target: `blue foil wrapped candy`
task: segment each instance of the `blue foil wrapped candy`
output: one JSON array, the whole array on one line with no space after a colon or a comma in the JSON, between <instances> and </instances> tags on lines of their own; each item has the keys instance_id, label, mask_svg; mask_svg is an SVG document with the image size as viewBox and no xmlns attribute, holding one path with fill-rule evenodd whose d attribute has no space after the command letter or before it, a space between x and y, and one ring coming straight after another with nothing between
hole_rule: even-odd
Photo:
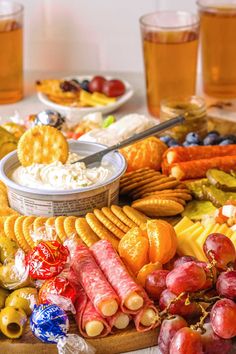
<instances>
[{"instance_id":1,"label":"blue foil wrapped candy","mask_svg":"<svg viewBox=\"0 0 236 354\"><path fill-rule=\"evenodd\" d=\"M67 315L65 311L58 306L53 304L43 305L35 306L30 319L30 326L33 334L39 339L44 342L51 343L57 343L59 339L66 336L68 332L69 328L69 320Z\"/></svg>"}]
</instances>

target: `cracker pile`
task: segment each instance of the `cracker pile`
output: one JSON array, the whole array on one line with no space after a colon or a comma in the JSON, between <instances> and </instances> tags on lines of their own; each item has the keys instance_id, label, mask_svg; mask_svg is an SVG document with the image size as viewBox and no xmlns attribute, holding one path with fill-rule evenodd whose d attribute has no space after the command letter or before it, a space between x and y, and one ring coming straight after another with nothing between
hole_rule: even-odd
<instances>
[{"instance_id":1,"label":"cracker pile","mask_svg":"<svg viewBox=\"0 0 236 354\"><path fill-rule=\"evenodd\" d=\"M148 217L128 205L122 208L116 205L112 205L110 208L105 207L100 210L95 208L94 213L87 213L86 217L67 216L49 217L23 216L16 213L1 218L3 232L7 237L16 241L19 246L27 253L37 245L37 235L44 231L49 232L54 231L57 236L57 240L62 243L67 239L72 237L83 242L89 247L91 246L100 239L105 239L111 242L116 249L118 248L119 241L133 226L139 226L147 221Z\"/></svg>"},{"instance_id":2,"label":"cracker pile","mask_svg":"<svg viewBox=\"0 0 236 354\"><path fill-rule=\"evenodd\" d=\"M139 169L139 170L127 173L120 179L120 194L128 197L134 200L132 207L151 217L171 216L176 215L182 212L187 201L192 199L191 193L185 185L173 177L169 177L149 168Z\"/></svg>"}]
</instances>

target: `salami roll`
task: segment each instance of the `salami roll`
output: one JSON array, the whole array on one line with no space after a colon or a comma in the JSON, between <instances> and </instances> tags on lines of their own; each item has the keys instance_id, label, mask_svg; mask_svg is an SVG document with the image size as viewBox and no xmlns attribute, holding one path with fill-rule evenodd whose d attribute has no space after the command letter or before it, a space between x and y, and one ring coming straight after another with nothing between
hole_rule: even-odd
<instances>
[{"instance_id":1,"label":"salami roll","mask_svg":"<svg viewBox=\"0 0 236 354\"><path fill-rule=\"evenodd\" d=\"M120 307L123 313L136 314L143 307L144 303L144 298L143 294L144 290L135 282L126 269L120 258L110 242L106 240L100 240L91 247L91 250L94 256L105 275L108 280L117 293L120 299Z\"/></svg>"},{"instance_id":2,"label":"salami roll","mask_svg":"<svg viewBox=\"0 0 236 354\"><path fill-rule=\"evenodd\" d=\"M89 299L86 294L83 288L77 284L76 288L77 290L77 298L75 306L76 312L75 318L80 332L83 336L88 338L95 337L103 337L111 332L111 327L103 317L98 313Z\"/></svg>"},{"instance_id":3,"label":"salami roll","mask_svg":"<svg viewBox=\"0 0 236 354\"><path fill-rule=\"evenodd\" d=\"M76 246L71 266L77 278L79 283L81 284L92 303L96 309L101 315L106 317L114 315L118 309L119 299L117 295L114 290L108 282L95 260L91 251L84 245L80 244Z\"/></svg>"},{"instance_id":4,"label":"salami roll","mask_svg":"<svg viewBox=\"0 0 236 354\"><path fill-rule=\"evenodd\" d=\"M231 145L227 145L223 146L216 145L212 146L199 146L181 147L170 148L165 152L163 156L163 160L169 164L173 164L173 163L190 161L194 160L209 159L216 157L229 156L236 156L236 144Z\"/></svg>"},{"instance_id":5,"label":"salami roll","mask_svg":"<svg viewBox=\"0 0 236 354\"><path fill-rule=\"evenodd\" d=\"M116 314L111 317L109 317L106 319L111 328L121 329L125 329L129 325L131 318L131 316L122 312L120 309Z\"/></svg>"},{"instance_id":6,"label":"salami roll","mask_svg":"<svg viewBox=\"0 0 236 354\"><path fill-rule=\"evenodd\" d=\"M160 325L160 319L157 308L156 308L152 302L148 303L143 309L141 309L139 313L134 316L134 321L136 329L139 332L143 332L148 331L155 328Z\"/></svg>"},{"instance_id":7,"label":"salami roll","mask_svg":"<svg viewBox=\"0 0 236 354\"><path fill-rule=\"evenodd\" d=\"M232 169L235 169L236 163L236 155L232 156L213 157L209 159L203 159L177 163L170 165L170 174L174 177L180 180L184 180L191 179L201 178L206 176L206 172L210 169L215 168L222 170L229 173Z\"/></svg>"}]
</instances>

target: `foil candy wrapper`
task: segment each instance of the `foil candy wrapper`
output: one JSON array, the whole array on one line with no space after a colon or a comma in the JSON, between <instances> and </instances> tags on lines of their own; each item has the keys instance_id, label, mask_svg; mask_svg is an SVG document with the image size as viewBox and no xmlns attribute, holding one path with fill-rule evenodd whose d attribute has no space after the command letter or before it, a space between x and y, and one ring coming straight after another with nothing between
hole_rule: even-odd
<instances>
[{"instance_id":1,"label":"foil candy wrapper","mask_svg":"<svg viewBox=\"0 0 236 354\"><path fill-rule=\"evenodd\" d=\"M63 126L65 123L65 117L63 116L58 112L52 110L48 110L50 109L39 112L35 117L35 119L33 125L48 125L58 129L61 130Z\"/></svg>"},{"instance_id":2,"label":"foil candy wrapper","mask_svg":"<svg viewBox=\"0 0 236 354\"><path fill-rule=\"evenodd\" d=\"M65 311L58 306L54 304L43 305L35 306L30 319L30 325L32 332L37 338L43 342L48 343L56 343L58 350L58 354L93 354L97 351L81 337L75 334L68 334L69 328L69 320L67 315Z\"/></svg>"},{"instance_id":3,"label":"foil candy wrapper","mask_svg":"<svg viewBox=\"0 0 236 354\"><path fill-rule=\"evenodd\" d=\"M58 350L58 354L94 354L96 351L94 347L89 344L81 337L75 334L69 334L65 337L63 337L59 339L57 346Z\"/></svg>"},{"instance_id":4,"label":"foil candy wrapper","mask_svg":"<svg viewBox=\"0 0 236 354\"><path fill-rule=\"evenodd\" d=\"M69 329L69 320L67 315L65 311L58 306L53 304L47 305L40 305L35 307L30 318L30 326L33 334L39 339L43 342L50 343L57 343L60 338L66 336Z\"/></svg>"},{"instance_id":5,"label":"foil candy wrapper","mask_svg":"<svg viewBox=\"0 0 236 354\"><path fill-rule=\"evenodd\" d=\"M44 304L51 303L55 304L59 306L66 311L71 311L69 312L75 313L74 305L77 295L76 290L73 284L71 284L69 280L64 276L61 275L45 281L41 287L39 293L39 299L40 303Z\"/></svg>"},{"instance_id":6,"label":"foil candy wrapper","mask_svg":"<svg viewBox=\"0 0 236 354\"><path fill-rule=\"evenodd\" d=\"M68 248L64 246L57 241L41 241L33 250L27 254L26 259L27 263L29 267L29 272L30 276L34 279L49 279L61 273L64 268L66 263L69 256L69 252Z\"/></svg>"}]
</instances>

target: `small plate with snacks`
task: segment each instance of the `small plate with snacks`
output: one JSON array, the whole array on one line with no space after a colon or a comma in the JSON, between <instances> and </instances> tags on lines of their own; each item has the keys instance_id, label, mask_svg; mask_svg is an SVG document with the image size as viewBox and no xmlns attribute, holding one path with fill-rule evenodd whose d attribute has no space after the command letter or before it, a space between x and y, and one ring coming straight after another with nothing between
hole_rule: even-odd
<instances>
[{"instance_id":1,"label":"small plate with snacks","mask_svg":"<svg viewBox=\"0 0 236 354\"><path fill-rule=\"evenodd\" d=\"M38 93L38 97L41 102L58 111L73 117L81 116L87 113L98 112L106 114L114 111L128 101L133 96L133 90L131 86L127 81L115 79L109 76L104 77L102 76L92 76L84 75L82 76L73 76L60 79L49 79L38 81L36 83L36 88Z\"/></svg>"}]
</instances>

